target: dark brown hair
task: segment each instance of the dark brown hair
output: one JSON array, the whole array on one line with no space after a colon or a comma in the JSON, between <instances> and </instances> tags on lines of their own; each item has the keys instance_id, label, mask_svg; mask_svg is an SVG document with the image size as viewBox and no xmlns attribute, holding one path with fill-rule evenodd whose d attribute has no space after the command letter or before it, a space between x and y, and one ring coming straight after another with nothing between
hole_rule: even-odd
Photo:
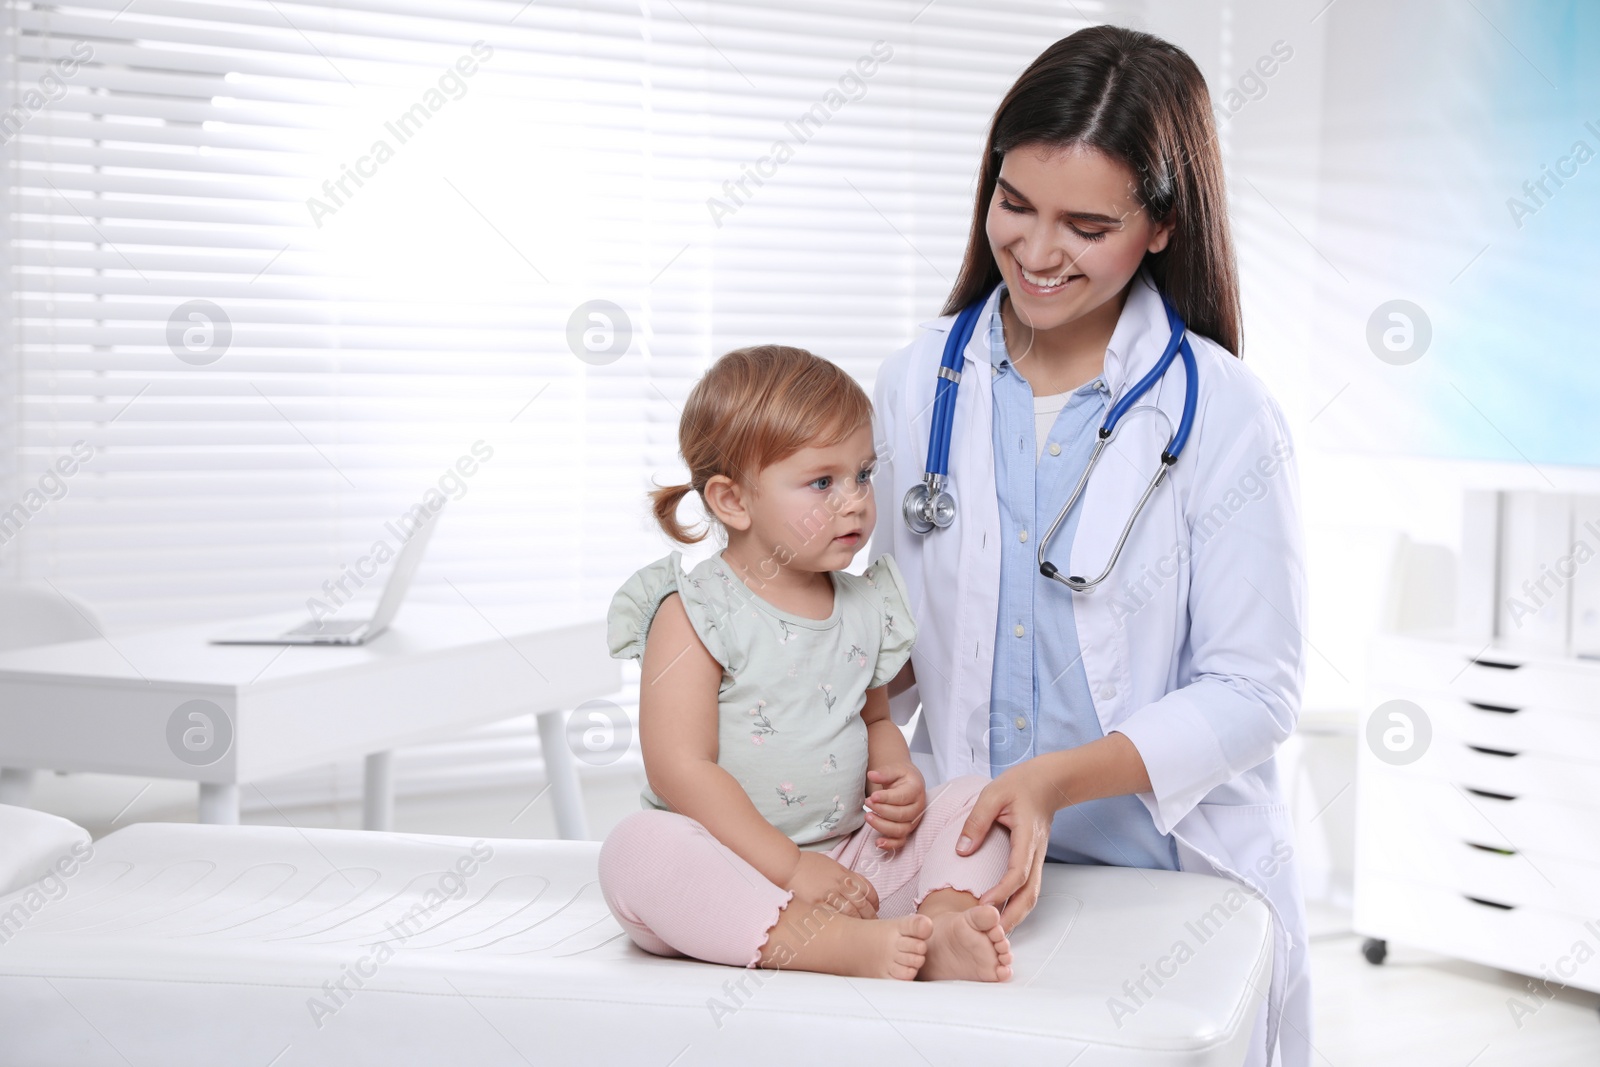
<instances>
[{"instance_id":1,"label":"dark brown hair","mask_svg":"<svg viewBox=\"0 0 1600 1067\"><path fill-rule=\"evenodd\" d=\"M785 459L808 446L827 447L840 442L871 421L871 403L859 384L840 367L803 349L771 344L736 349L721 357L693 387L684 406L679 425L679 450L690 472L690 483L658 487L650 492L654 517L670 539L688 545L702 541L711 528L692 534L677 520L678 505L692 491L703 495L708 479L723 474L750 488L762 469Z\"/></svg>"},{"instance_id":2,"label":"dark brown hair","mask_svg":"<svg viewBox=\"0 0 1600 1067\"><path fill-rule=\"evenodd\" d=\"M1165 250L1145 255L1144 264L1191 329L1239 355L1242 331L1236 262L1227 218L1224 179L1208 91L1197 67L1185 51L1153 35L1107 24L1084 29L1054 43L1033 62L1006 94L995 113L985 150L967 249L960 273L941 314L951 315L992 291L1002 278L987 237L986 220L1004 155L1016 146L1089 147L1125 164L1137 178L1137 197L1154 222L1174 217L1175 228Z\"/></svg>"}]
</instances>

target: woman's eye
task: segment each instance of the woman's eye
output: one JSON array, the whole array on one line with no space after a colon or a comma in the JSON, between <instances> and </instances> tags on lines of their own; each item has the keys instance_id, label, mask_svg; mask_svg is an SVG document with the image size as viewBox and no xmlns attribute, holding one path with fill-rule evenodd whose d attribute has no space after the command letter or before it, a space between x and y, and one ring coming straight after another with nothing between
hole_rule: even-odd
<instances>
[{"instance_id":1,"label":"woman's eye","mask_svg":"<svg viewBox=\"0 0 1600 1067\"><path fill-rule=\"evenodd\" d=\"M1103 240L1106 235L1106 231L1087 232L1074 227L1068 227L1079 238L1092 242ZM1002 195L999 200L1000 205L1003 210L1014 213L1027 213L1030 209L1014 204Z\"/></svg>"}]
</instances>

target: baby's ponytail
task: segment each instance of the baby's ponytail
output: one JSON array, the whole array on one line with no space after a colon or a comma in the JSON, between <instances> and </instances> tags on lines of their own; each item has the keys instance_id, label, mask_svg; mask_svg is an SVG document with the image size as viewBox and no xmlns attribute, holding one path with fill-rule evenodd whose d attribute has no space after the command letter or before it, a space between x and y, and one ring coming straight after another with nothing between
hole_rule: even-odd
<instances>
[{"instance_id":1,"label":"baby's ponytail","mask_svg":"<svg viewBox=\"0 0 1600 1067\"><path fill-rule=\"evenodd\" d=\"M667 536L675 542L683 544L695 544L705 539L710 527L696 534L686 529L677 517L677 510L683 498L695 491L695 487L687 482L679 485L659 486L649 493L655 519Z\"/></svg>"}]
</instances>

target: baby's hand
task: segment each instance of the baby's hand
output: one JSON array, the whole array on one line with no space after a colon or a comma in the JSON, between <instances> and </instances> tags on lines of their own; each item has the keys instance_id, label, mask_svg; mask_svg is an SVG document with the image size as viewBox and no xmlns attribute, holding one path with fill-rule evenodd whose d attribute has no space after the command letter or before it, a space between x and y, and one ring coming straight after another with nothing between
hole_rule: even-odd
<instances>
[{"instance_id":1,"label":"baby's hand","mask_svg":"<svg viewBox=\"0 0 1600 1067\"><path fill-rule=\"evenodd\" d=\"M827 855L815 851L801 850L797 866L783 887L794 892L796 900L803 905L823 905L835 911L861 919L876 919L879 902L876 888L866 876L855 873Z\"/></svg>"},{"instance_id":2,"label":"baby's hand","mask_svg":"<svg viewBox=\"0 0 1600 1067\"><path fill-rule=\"evenodd\" d=\"M876 844L887 853L903 847L925 812L927 804L924 779L919 770L909 761L885 764L868 772L869 782L879 787L865 798L870 810L865 820L882 835Z\"/></svg>"}]
</instances>

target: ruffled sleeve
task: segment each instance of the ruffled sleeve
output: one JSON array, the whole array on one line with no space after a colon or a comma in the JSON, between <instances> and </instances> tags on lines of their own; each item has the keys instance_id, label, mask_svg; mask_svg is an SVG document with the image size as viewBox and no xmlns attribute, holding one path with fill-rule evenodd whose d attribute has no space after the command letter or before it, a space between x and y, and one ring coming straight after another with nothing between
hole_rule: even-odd
<instances>
[{"instance_id":1,"label":"ruffled sleeve","mask_svg":"<svg viewBox=\"0 0 1600 1067\"><path fill-rule=\"evenodd\" d=\"M682 572L680 551L673 551L667 556L637 571L614 594L607 616L607 636L610 656L620 659L632 658L642 660L650 627L663 598L677 591L692 626L712 657L726 669L730 669L728 653L717 620L725 615L701 588L704 582Z\"/></svg>"},{"instance_id":2,"label":"ruffled sleeve","mask_svg":"<svg viewBox=\"0 0 1600 1067\"><path fill-rule=\"evenodd\" d=\"M681 552L673 551L669 555L642 568L629 577L613 596L607 615L607 636L610 656L620 659L642 659L649 629L662 600L679 586Z\"/></svg>"},{"instance_id":3,"label":"ruffled sleeve","mask_svg":"<svg viewBox=\"0 0 1600 1067\"><path fill-rule=\"evenodd\" d=\"M892 556L883 553L863 573L863 578L877 593L881 608L882 636L877 659L869 688L875 688L886 684L896 676L910 657L917 631L903 578Z\"/></svg>"}]
</instances>

